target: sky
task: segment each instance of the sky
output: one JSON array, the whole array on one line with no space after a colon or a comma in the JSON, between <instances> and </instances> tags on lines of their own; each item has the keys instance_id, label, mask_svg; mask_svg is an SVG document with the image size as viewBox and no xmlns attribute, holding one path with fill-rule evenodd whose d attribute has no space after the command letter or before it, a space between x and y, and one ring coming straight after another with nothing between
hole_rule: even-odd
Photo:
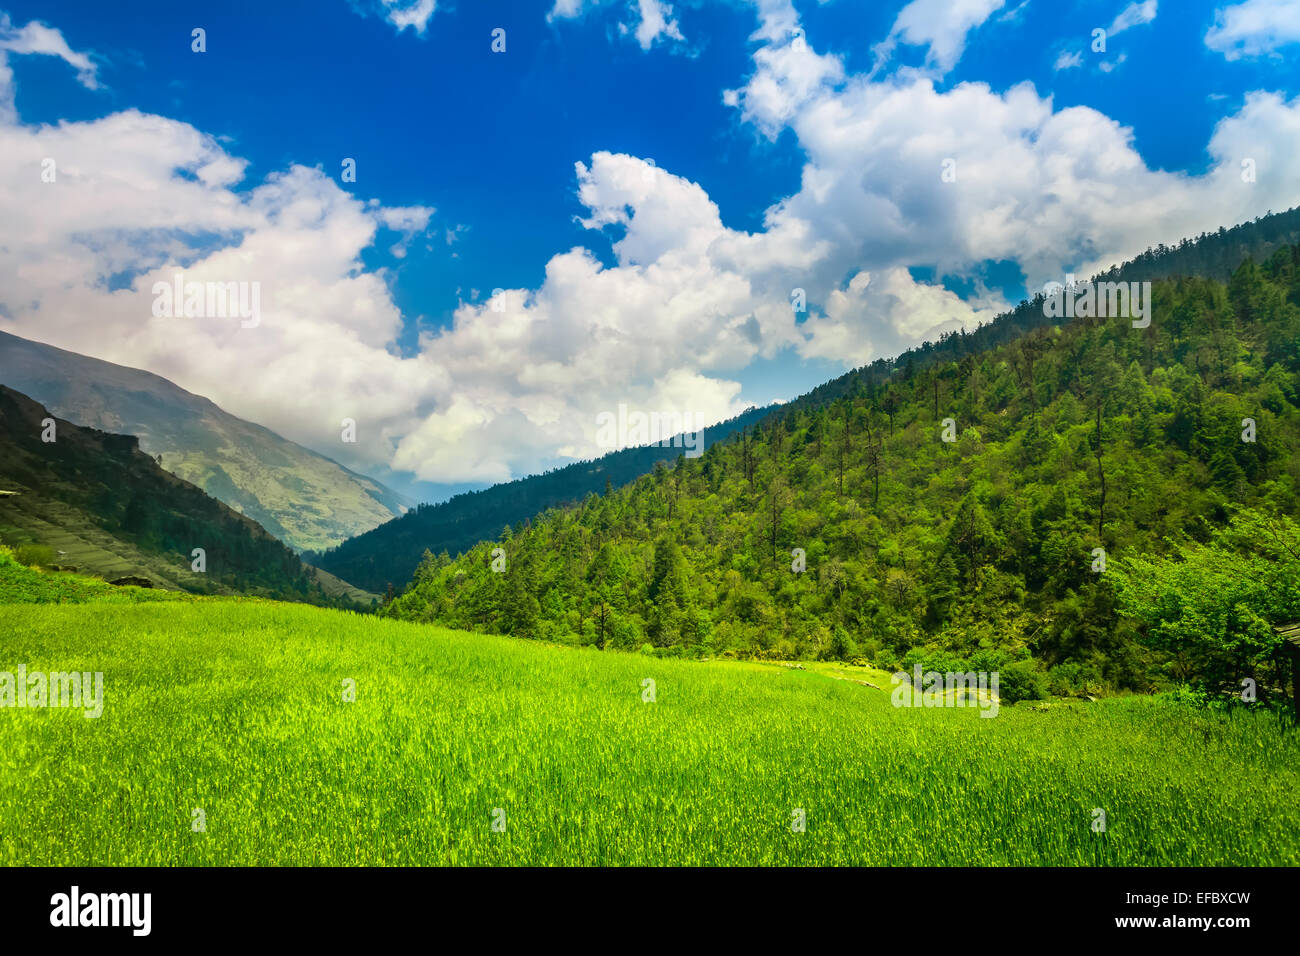
<instances>
[{"instance_id":1,"label":"sky","mask_svg":"<svg viewBox=\"0 0 1300 956\"><path fill-rule=\"evenodd\" d=\"M1300 204L1300 0L798 0L225 0L209 3L0 0L0 330L151 372L424 501L604 454L598 420L621 405L718 422L750 406L792 398L837 375L958 328L973 328L1068 272L1084 276L1146 249ZM182 280L257 285L258 322L159 311L158 288Z\"/></svg>"}]
</instances>

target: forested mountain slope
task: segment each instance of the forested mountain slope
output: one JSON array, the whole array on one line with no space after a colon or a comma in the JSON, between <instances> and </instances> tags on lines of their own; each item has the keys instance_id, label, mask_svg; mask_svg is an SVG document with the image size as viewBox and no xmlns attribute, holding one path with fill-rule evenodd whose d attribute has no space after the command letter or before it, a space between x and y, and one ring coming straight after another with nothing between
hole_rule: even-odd
<instances>
[{"instance_id":1,"label":"forested mountain slope","mask_svg":"<svg viewBox=\"0 0 1300 956\"><path fill-rule=\"evenodd\" d=\"M1184 238L1175 246L1161 245L1091 278L1095 281L1141 282L1172 278L1201 277L1226 282L1238 266L1248 258L1262 263L1283 246L1300 243L1300 206L1192 239ZM959 361L961 357L1001 346L1033 330L1060 324L1067 320L1044 315L1041 291L1029 290L1035 294L990 323L972 331L946 333L936 342L927 342L893 359L881 359L820 385L790 404L816 407L866 386L876 385L888 379L897 367L917 369L945 361ZM1056 280L1065 283L1065 275Z\"/></svg>"},{"instance_id":2,"label":"forested mountain slope","mask_svg":"<svg viewBox=\"0 0 1300 956\"><path fill-rule=\"evenodd\" d=\"M229 414L214 403L150 372L118 365L0 332L0 382L42 403L56 415L83 426L138 437L142 451L158 458L162 467L251 518L295 550L320 549L370 529L403 512L412 502L376 481L262 427Z\"/></svg>"},{"instance_id":3,"label":"forested mountain slope","mask_svg":"<svg viewBox=\"0 0 1300 956\"><path fill-rule=\"evenodd\" d=\"M409 580L426 549L457 554L484 540L496 537L504 526L520 522L546 509L579 501L589 494L617 488L651 471L657 462L671 461L682 452L680 441L676 446L652 445L621 449L591 461L584 461L475 492L464 493L439 504L423 504L405 514L319 555L307 553L306 558L324 569L372 591L401 586ZM751 409L730 420L704 429L704 448L762 419L776 406Z\"/></svg>"},{"instance_id":4,"label":"forested mountain slope","mask_svg":"<svg viewBox=\"0 0 1300 956\"><path fill-rule=\"evenodd\" d=\"M504 525L514 524L547 508L578 501L587 494L603 492L607 480L614 489L650 471L656 462L674 460L675 449L639 448L612 453L594 462L584 462L419 508L319 555L307 554L308 560L375 592L407 582L425 550L456 555L480 541L497 537ZM1199 276L1224 280L1248 256L1261 262L1284 244L1300 242L1300 207L1149 251L1104 273L1104 280L1145 281L1173 276ZM827 382L788 404L784 409L814 408L889 380L897 368L917 370L1001 346L1035 329L1053 326L1064 320L1045 317L1039 295L974 331L945 335L938 343L925 343L893 359L882 359ZM706 432L710 443L752 424L775 410L758 408Z\"/></svg>"},{"instance_id":5,"label":"forested mountain slope","mask_svg":"<svg viewBox=\"0 0 1300 956\"><path fill-rule=\"evenodd\" d=\"M135 436L109 434L55 418L39 404L11 389L0 385L0 505L0 540L9 545L34 545L48 549L48 562L110 577L146 578L158 587L216 594L244 593L323 604L343 594L361 596L342 581L322 580L290 550L255 522L159 467L154 459L140 451ZM202 549L202 564L197 571L195 549Z\"/></svg>"},{"instance_id":6,"label":"forested mountain slope","mask_svg":"<svg viewBox=\"0 0 1300 956\"><path fill-rule=\"evenodd\" d=\"M1155 283L1153 322L1139 330L1126 318L1089 318L1037 329L1006 344L930 365L895 368L882 382L851 378L843 396L817 407L808 402L783 409L741 439L713 446L700 458L662 467L621 490L543 515L455 559L427 555L408 591L384 609L391 616L490 631L632 648L650 642L664 653L847 657L861 654L887 668L916 653L1027 657L1074 669L1080 679L1130 687L1147 681L1154 661L1133 639L1136 625L1118 613L1112 576L1096 571L1099 547L1111 561L1166 550L1166 538L1208 539L1239 505L1296 515L1300 508L1300 246L1239 266L1228 283L1186 277ZM493 572L493 548L503 549L504 571Z\"/></svg>"}]
</instances>

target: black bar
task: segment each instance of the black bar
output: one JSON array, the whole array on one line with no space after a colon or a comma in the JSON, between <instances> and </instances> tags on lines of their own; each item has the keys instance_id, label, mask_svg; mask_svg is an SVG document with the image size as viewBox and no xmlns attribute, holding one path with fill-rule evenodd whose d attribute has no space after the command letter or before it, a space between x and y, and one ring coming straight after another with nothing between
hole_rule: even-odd
<instances>
[{"instance_id":1,"label":"black bar","mask_svg":"<svg viewBox=\"0 0 1300 956\"><path fill-rule=\"evenodd\" d=\"M593 938L628 946L677 926L707 922L728 939L765 941L775 932L845 931L882 945L892 937L947 946L980 940L1001 946L1042 932L1075 945L1103 939L1128 937L1184 943L1197 937L1222 948L1261 933L1283 939L1293 923L1295 871L1282 869L774 869L679 870L621 869L161 869L13 868L0 870L0 929L7 945L24 940L91 942L112 938L128 943L319 942L332 945L452 929L495 942L517 933L532 940ZM148 935L136 936L127 916L120 927L51 926L56 894L69 895L74 885L84 906L87 894L150 894ZM1132 918L1155 920L1152 925L1118 925ZM1213 923L1207 928L1186 924L1205 917ZM1214 921L1243 919L1248 925L1223 925ZM624 927L611 938L609 925Z\"/></svg>"}]
</instances>

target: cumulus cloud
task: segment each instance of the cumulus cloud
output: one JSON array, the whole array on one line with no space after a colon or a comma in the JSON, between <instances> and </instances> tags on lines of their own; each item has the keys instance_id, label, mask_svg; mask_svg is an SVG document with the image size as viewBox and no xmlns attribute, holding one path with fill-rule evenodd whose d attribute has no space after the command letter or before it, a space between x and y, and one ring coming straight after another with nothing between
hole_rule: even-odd
<instances>
[{"instance_id":1,"label":"cumulus cloud","mask_svg":"<svg viewBox=\"0 0 1300 956\"><path fill-rule=\"evenodd\" d=\"M1204 38L1207 47L1221 53L1229 60L1266 55L1277 55L1276 51L1284 46L1300 42L1300 0L1246 0L1244 2L1219 8L1215 15L1215 22Z\"/></svg>"},{"instance_id":2,"label":"cumulus cloud","mask_svg":"<svg viewBox=\"0 0 1300 956\"><path fill-rule=\"evenodd\" d=\"M573 167L582 225L609 238L615 260L607 265L583 245L556 252L536 288L499 290L486 300L461 303L447 328L424 331L410 354L395 347L405 323L390 294L388 274L364 267L361 253L379 241L402 245L434 228L436 214L427 206L393 208L345 191L321 170L293 165L243 189L246 162L191 125L135 111L39 128L0 116L0 226L0 327L50 344L158 372L240 414L363 470L379 463L437 482L502 481L567 456L596 456L596 416L623 403L649 411L687 411L717 422L746 406L736 375L757 358L789 354L856 365L992 317L1006 303L980 286L964 297L914 275L977 277L990 259L1018 263L1032 289L1069 271L1084 274L1162 242L1300 202L1300 101L1258 91L1217 125L1207 145L1210 165L1199 175L1151 169L1137 152L1132 131L1087 106L1059 109L1028 82L998 92L979 82L942 89L924 72L902 70L886 79L847 75L841 59L814 51L787 0L759 0L753 75L729 96L739 118L771 137L789 129L806 156L799 189L765 211L760 229L730 229L703 185L634 156L600 150ZM181 272L190 280L262 282L262 321L253 329L231 320L157 317L151 313L151 288ZM342 418L357 420L358 445L339 443ZM44 158L57 160L57 182L40 182ZM806 314L791 308L794 289L807 295ZM1242 182L1241 162L1255 161L1255 182Z\"/></svg>"},{"instance_id":3,"label":"cumulus cloud","mask_svg":"<svg viewBox=\"0 0 1300 956\"><path fill-rule=\"evenodd\" d=\"M1082 106L1060 109L1025 82L998 93L984 83L965 82L941 92L931 77L907 70L880 81L864 76L843 77L835 58L820 57L809 47L796 54L774 44L756 54L754 74L731 98L743 116L771 135L791 129L807 157L800 191L775 206L768 218L791 229L800 222L810 240L823 240L832 251L817 265L812 284L831 289L838 275L920 265L933 266L941 275L969 274L988 259L1018 262L1032 289L1068 268L1079 273L1100 268L1160 242L1300 203L1300 169L1283 158L1300 146L1300 102L1262 91L1248 96L1239 112L1220 121L1207 145L1212 164L1198 176L1149 168L1135 148L1133 132L1098 111ZM1240 162L1255 157L1259 175L1255 183L1241 182Z\"/></svg>"},{"instance_id":4,"label":"cumulus cloud","mask_svg":"<svg viewBox=\"0 0 1300 956\"><path fill-rule=\"evenodd\" d=\"M661 0L638 0L639 20L635 29L636 39L643 50L647 50L661 37L680 41L684 39L677 23L672 17L672 7Z\"/></svg>"},{"instance_id":5,"label":"cumulus cloud","mask_svg":"<svg viewBox=\"0 0 1300 956\"><path fill-rule=\"evenodd\" d=\"M894 267L875 276L866 272L857 273L844 289L832 290L825 305L824 316L811 317L803 328L806 338L798 349L805 358L818 358L854 365L863 365L881 356L895 355L919 341L934 341L947 332L973 328L989 322L1010 306L1001 296L981 288L979 295L967 301L941 286L916 282L905 268Z\"/></svg>"},{"instance_id":6,"label":"cumulus cloud","mask_svg":"<svg viewBox=\"0 0 1300 956\"><path fill-rule=\"evenodd\" d=\"M774 139L806 106L843 81L845 75L842 62L832 55L816 53L799 34L787 34L760 48L754 54L756 69L743 89L724 92L724 103L741 108L743 120L754 124L767 136Z\"/></svg>"},{"instance_id":7,"label":"cumulus cloud","mask_svg":"<svg viewBox=\"0 0 1300 956\"><path fill-rule=\"evenodd\" d=\"M0 223L0 327L26 337L163 375L231 410L361 469L382 463L433 482L501 481L555 459L560 451L585 458L605 451L595 443L597 415L621 402L648 410L691 412L716 422L741 410L740 386L715 370L743 367L763 344L757 322L793 341L793 316L783 295L761 294L714 240L751 238L723 229L716 207L698 186L634 157L600 153L574 169L590 228L617 232L619 264L607 269L582 247L554 256L540 289L502 291L485 303L461 305L450 328L424 333L414 354L402 355L395 344L404 326L384 272L365 269L361 253L387 235L400 243L430 230L434 212L427 207L389 207L347 192L321 170L293 165L244 190L245 162L189 124L131 110L92 121L29 127L12 118L0 123L0 207L12 211ZM180 274L186 282L258 282L262 321L246 329L236 318L155 316L152 289ZM358 443L341 443L341 421L356 419ZM56 163L55 182L41 182L46 158Z\"/></svg>"},{"instance_id":8,"label":"cumulus cloud","mask_svg":"<svg viewBox=\"0 0 1300 956\"><path fill-rule=\"evenodd\" d=\"M403 326L382 274L362 272L359 255L381 229L418 230L428 221L427 211L378 209L349 196L319 170L292 166L248 192L233 192L244 165L189 125L132 111L91 122L34 128L0 124L0 203L15 212L0 227L0 278L7 331L163 375L241 415L356 464L387 460L382 426L400 421L424 388L417 365L397 361L387 349ZM152 313L154 283L171 283L178 273L187 281L259 283L261 323L244 329L237 319L159 317ZM363 444L355 449L339 445L339 423L346 416L363 423ZM56 162L55 182L41 182L44 159Z\"/></svg>"},{"instance_id":9,"label":"cumulus cloud","mask_svg":"<svg viewBox=\"0 0 1300 956\"><path fill-rule=\"evenodd\" d=\"M945 74L954 67L963 54L969 34L1005 5L1006 0L912 0L898 14L887 39L877 47L877 57L883 60L888 57L899 43L927 47L927 64L937 69L940 75Z\"/></svg>"}]
</instances>

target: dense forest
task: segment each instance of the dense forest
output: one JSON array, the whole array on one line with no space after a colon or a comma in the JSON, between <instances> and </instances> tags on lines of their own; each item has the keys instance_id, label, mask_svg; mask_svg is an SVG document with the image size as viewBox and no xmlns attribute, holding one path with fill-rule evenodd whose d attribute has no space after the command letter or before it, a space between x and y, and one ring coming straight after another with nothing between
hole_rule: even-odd
<instances>
[{"instance_id":1,"label":"dense forest","mask_svg":"<svg viewBox=\"0 0 1300 956\"><path fill-rule=\"evenodd\" d=\"M680 441L676 447L667 444L640 446L613 451L596 460L580 462L474 492L463 493L439 504L422 504L404 514L320 554L306 552L303 559L362 588L381 592L409 581L427 548L456 555L497 534L504 525L519 522L547 509L581 501L586 495L618 488L647 473L659 462L672 462L681 452ZM703 429L702 445L706 448L765 417L772 408L753 408L732 419Z\"/></svg>"},{"instance_id":2,"label":"dense forest","mask_svg":"<svg viewBox=\"0 0 1300 956\"><path fill-rule=\"evenodd\" d=\"M826 402L796 402L696 459L679 458L619 490L540 515L459 556L426 554L406 592L382 609L386 615L472 629L672 655L864 659L885 668L951 662L1002 670L1009 698L1138 686L1199 676L1217 688L1233 674L1187 656L1172 638L1180 613L1141 588L1142 577L1187 548L1247 546L1250 534L1223 537L1229 527L1295 531L1286 517L1300 511L1300 247L1288 245L1260 264L1247 259L1225 283L1200 277L1156 282L1152 324L1136 330L1126 318L1092 318L1045 324L996 347L975 350L975 336L951 337L943 361L896 363L884 377L849 375ZM1238 648L1240 633L1269 634L1263 620L1223 626L1229 654L1275 689L1285 683L1276 640L1261 636L1252 652ZM1284 572L1297 586L1270 605L1272 618L1300 614L1299 559ZM1268 557L1242 553L1243 569Z\"/></svg>"},{"instance_id":3,"label":"dense forest","mask_svg":"<svg viewBox=\"0 0 1300 956\"><path fill-rule=\"evenodd\" d=\"M679 453L673 448L643 447L617 451L592 462L580 462L539 475L460 495L438 505L424 505L321 554L306 553L303 558L359 586L381 592L391 585L399 590L411 578L424 550L456 555L497 534L504 525L513 525L546 509L580 501L588 494L620 487L651 470L660 461L671 462ZM1197 276L1226 280L1234 268L1248 257L1262 262L1284 244L1300 243L1300 211L1300 207L1166 246L1158 246L1096 278L1107 281L1149 281L1168 277ZM1045 315L1038 295L980 328L967 333L951 333L910 350L895 359L882 359L827 382L785 406L784 413L800 408L819 408L829 402L889 381L897 369L920 370L1004 345L1033 330L1061 322ZM719 441L773 413L773 408L756 409L706 430L706 445Z\"/></svg>"},{"instance_id":4,"label":"dense forest","mask_svg":"<svg viewBox=\"0 0 1300 956\"><path fill-rule=\"evenodd\" d=\"M196 487L164 471L154 459L139 450L137 437L112 434L53 418L45 408L18 392L0 385L0 488L8 493L0 510L0 525L9 508L43 516L56 514L58 522L96 527L148 553L167 556L179 568L190 571L192 549L204 548L205 573L184 577L189 589L219 593L227 590L330 604L309 570L292 551L250 519L240 515Z\"/></svg>"},{"instance_id":5,"label":"dense forest","mask_svg":"<svg viewBox=\"0 0 1300 956\"><path fill-rule=\"evenodd\" d=\"M1171 278L1198 277L1227 281L1236 267L1248 258L1262 263L1283 246L1300 243L1300 206L1193 238L1185 238L1174 246L1159 245L1094 277L1092 281L1142 282ZM887 381L897 368L920 369L1005 345L1029 332L1066 321L1044 314L1042 293L1037 293L987 324L969 332L946 333L937 342L926 342L891 359L883 358L820 385L789 404L793 406L821 407L826 402Z\"/></svg>"}]
</instances>

